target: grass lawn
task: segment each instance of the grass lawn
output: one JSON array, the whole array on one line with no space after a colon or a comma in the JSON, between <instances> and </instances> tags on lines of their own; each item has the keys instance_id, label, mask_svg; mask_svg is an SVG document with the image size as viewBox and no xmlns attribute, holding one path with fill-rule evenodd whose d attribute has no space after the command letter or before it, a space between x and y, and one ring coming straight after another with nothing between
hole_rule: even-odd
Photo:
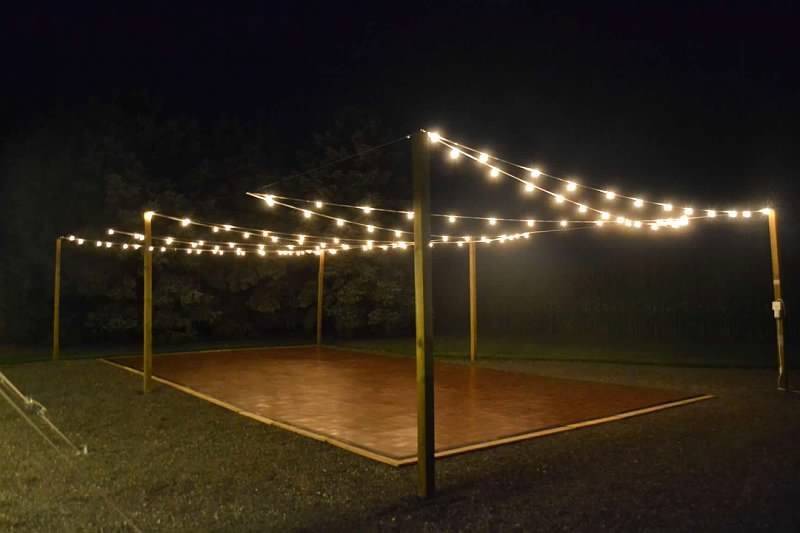
<instances>
[{"instance_id":1,"label":"grass lawn","mask_svg":"<svg viewBox=\"0 0 800 533\"><path fill-rule=\"evenodd\" d=\"M486 366L555 376L677 389L717 395L714 400L437 461L440 494L426 503L415 498L415 468L391 468L326 444L265 425L162 385L147 397L139 392L140 378L94 359L10 365L0 367L22 390L47 406L51 419L75 442L88 444L89 455L64 461L3 401L0 408L0 531L128 531L123 514L144 531L386 530L409 531L488 530L747 530L798 531L800 522L798 473L800 469L800 395L776 393L774 370L674 367L523 360L485 360Z\"/></svg>"},{"instance_id":2,"label":"grass lawn","mask_svg":"<svg viewBox=\"0 0 800 533\"><path fill-rule=\"evenodd\" d=\"M775 364L775 347L771 344L762 345L750 344L618 344L578 342L533 342L529 339L509 337L481 337L478 350L480 359L518 359L668 365L709 367L772 368ZM154 348L157 353L240 347L307 344L313 343L312 338L297 337L253 339L237 341L198 341L189 343L165 345L157 342ZM412 356L414 352L414 338L331 339L326 341L332 345L396 355ZM83 347L67 347L62 350L62 359L76 359L141 353L141 346L137 344ZM0 346L0 364L50 360L50 347ZM467 337L444 336L435 338L434 347L437 357L459 359L468 358L469 342Z\"/></svg>"}]
</instances>

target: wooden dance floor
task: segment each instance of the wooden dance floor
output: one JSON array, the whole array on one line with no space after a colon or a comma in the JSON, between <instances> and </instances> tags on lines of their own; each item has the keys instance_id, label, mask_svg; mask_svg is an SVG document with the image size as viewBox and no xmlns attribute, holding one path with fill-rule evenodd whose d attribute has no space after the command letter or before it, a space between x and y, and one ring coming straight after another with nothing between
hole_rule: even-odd
<instances>
[{"instance_id":1,"label":"wooden dance floor","mask_svg":"<svg viewBox=\"0 0 800 533\"><path fill-rule=\"evenodd\" d=\"M390 357L337 348L299 347L214 351L154 356L154 375L160 381L250 417L325 441L373 459L397 466L416 462L416 403L415 362L413 358ZM547 377L437 361L435 368L436 453L439 457L578 428L710 398L679 392ZM112 359L111 363L135 371L141 371L141 357Z\"/></svg>"}]
</instances>

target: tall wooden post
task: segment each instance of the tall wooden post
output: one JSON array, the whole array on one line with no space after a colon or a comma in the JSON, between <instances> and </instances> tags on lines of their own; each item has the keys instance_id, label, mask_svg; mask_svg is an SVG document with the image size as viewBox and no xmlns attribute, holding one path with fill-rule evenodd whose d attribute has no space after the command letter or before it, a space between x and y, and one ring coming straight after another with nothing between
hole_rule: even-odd
<instances>
[{"instance_id":1,"label":"tall wooden post","mask_svg":"<svg viewBox=\"0 0 800 533\"><path fill-rule=\"evenodd\" d=\"M469 300L470 322L470 361L475 362L477 355L477 298L476 275L476 246L474 241L469 241Z\"/></svg>"},{"instance_id":2,"label":"tall wooden post","mask_svg":"<svg viewBox=\"0 0 800 533\"><path fill-rule=\"evenodd\" d=\"M414 211L414 269L416 325L416 374L417 396L417 421L418 495L423 498L433 497L435 490L435 454L433 337L432 322L432 275L430 259L430 180L428 136L421 132L414 135L412 141L412 168L414 195L413 205Z\"/></svg>"},{"instance_id":3,"label":"tall wooden post","mask_svg":"<svg viewBox=\"0 0 800 533\"><path fill-rule=\"evenodd\" d=\"M152 316L153 312L152 299L152 258L153 254L152 245L152 222L153 212L149 211L144 213L144 241L143 252L144 264L143 287L144 294L143 301L143 392L148 393L152 388Z\"/></svg>"},{"instance_id":4,"label":"tall wooden post","mask_svg":"<svg viewBox=\"0 0 800 533\"><path fill-rule=\"evenodd\" d=\"M324 287L325 252L326 251L320 249L319 259L317 297L316 320L316 344L319 346L322 342L323 320Z\"/></svg>"},{"instance_id":5,"label":"tall wooden post","mask_svg":"<svg viewBox=\"0 0 800 533\"><path fill-rule=\"evenodd\" d=\"M58 237L55 242L54 277L53 311L52 352L52 359L57 361L60 357L60 308L61 286L61 258L62 238Z\"/></svg>"},{"instance_id":6,"label":"tall wooden post","mask_svg":"<svg viewBox=\"0 0 800 533\"><path fill-rule=\"evenodd\" d=\"M788 376L785 362L784 333L784 316L785 312L782 297L779 257L778 235L777 230L776 212L773 208L768 211L768 219L770 243L773 285L774 298L773 309L776 323L778 361L778 390L788 390Z\"/></svg>"}]
</instances>

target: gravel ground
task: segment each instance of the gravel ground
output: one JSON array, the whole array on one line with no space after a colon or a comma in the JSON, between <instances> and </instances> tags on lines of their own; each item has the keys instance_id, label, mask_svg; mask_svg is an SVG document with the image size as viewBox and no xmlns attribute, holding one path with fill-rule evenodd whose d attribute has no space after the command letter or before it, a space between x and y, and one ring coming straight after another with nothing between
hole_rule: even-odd
<instances>
[{"instance_id":1,"label":"gravel ground","mask_svg":"<svg viewBox=\"0 0 800 533\"><path fill-rule=\"evenodd\" d=\"M800 531L799 482L800 460L800 395L775 392L774 372L757 370L678 368L561 362L493 361L487 366L555 376L680 389L718 395L717 399L616 422L450 458L438 462L439 496L425 503L415 499L415 468L394 469L325 444L262 424L164 386L143 397L138 377L95 360L14 365L0 368L26 392L47 406L51 419L76 442L88 444L89 456L62 460L5 402L0 403L0 531L130 531L123 514L144 531L382 530L569 530Z\"/></svg>"}]
</instances>

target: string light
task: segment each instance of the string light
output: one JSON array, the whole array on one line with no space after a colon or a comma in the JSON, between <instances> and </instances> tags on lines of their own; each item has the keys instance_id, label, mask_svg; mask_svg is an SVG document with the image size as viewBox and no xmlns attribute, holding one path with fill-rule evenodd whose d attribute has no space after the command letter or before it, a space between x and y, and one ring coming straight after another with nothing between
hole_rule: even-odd
<instances>
[{"instance_id":1,"label":"string light","mask_svg":"<svg viewBox=\"0 0 800 533\"><path fill-rule=\"evenodd\" d=\"M605 194L605 198L608 200L612 200L616 198L616 193L612 191L606 191Z\"/></svg>"},{"instance_id":2,"label":"string light","mask_svg":"<svg viewBox=\"0 0 800 533\"><path fill-rule=\"evenodd\" d=\"M669 203L664 203L666 204L662 204L663 210L667 212L671 212L673 209L673 205Z\"/></svg>"},{"instance_id":3,"label":"string light","mask_svg":"<svg viewBox=\"0 0 800 533\"><path fill-rule=\"evenodd\" d=\"M530 171L530 177L535 179L541 176L542 174L542 172L537 168L532 168Z\"/></svg>"},{"instance_id":4,"label":"string light","mask_svg":"<svg viewBox=\"0 0 800 533\"><path fill-rule=\"evenodd\" d=\"M455 148L452 148L450 151L450 158L453 159L458 159L461 154L459 150Z\"/></svg>"},{"instance_id":5,"label":"string light","mask_svg":"<svg viewBox=\"0 0 800 533\"><path fill-rule=\"evenodd\" d=\"M323 207L323 203L319 200L315 202L315 207L318 209L322 209Z\"/></svg>"},{"instance_id":6,"label":"string light","mask_svg":"<svg viewBox=\"0 0 800 533\"><path fill-rule=\"evenodd\" d=\"M456 217L452 215L451 215L449 216L448 217L448 222L452 224L456 222Z\"/></svg>"},{"instance_id":7,"label":"string light","mask_svg":"<svg viewBox=\"0 0 800 533\"><path fill-rule=\"evenodd\" d=\"M490 173L490 177L495 178L499 176L499 169L495 168L497 167L492 167Z\"/></svg>"},{"instance_id":8,"label":"string light","mask_svg":"<svg viewBox=\"0 0 800 533\"><path fill-rule=\"evenodd\" d=\"M190 225L191 224L191 220L189 218L185 218L181 221L181 225L184 227L186 227Z\"/></svg>"},{"instance_id":9,"label":"string light","mask_svg":"<svg viewBox=\"0 0 800 533\"><path fill-rule=\"evenodd\" d=\"M639 198L635 199L634 200L634 207L639 208L643 207L644 203L645 202L641 199L637 199Z\"/></svg>"},{"instance_id":10,"label":"string light","mask_svg":"<svg viewBox=\"0 0 800 533\"><path fill-rule=\"evenodd\" d=\"M534 185L531 183L526 183L525 186L525 191L530 193L535 191L535 185Z\"/></svg>"},{"instance_id":11,"label":"string light","mask_svg":"<svg viewBox=\"0 0 800 533\"><path fill-rule=\"evenodd\" d=\"M568 181L566 185L566 189L571 192L576 190L577 188L577 184L571 181Z\"/></svg>"}]
</instances>

